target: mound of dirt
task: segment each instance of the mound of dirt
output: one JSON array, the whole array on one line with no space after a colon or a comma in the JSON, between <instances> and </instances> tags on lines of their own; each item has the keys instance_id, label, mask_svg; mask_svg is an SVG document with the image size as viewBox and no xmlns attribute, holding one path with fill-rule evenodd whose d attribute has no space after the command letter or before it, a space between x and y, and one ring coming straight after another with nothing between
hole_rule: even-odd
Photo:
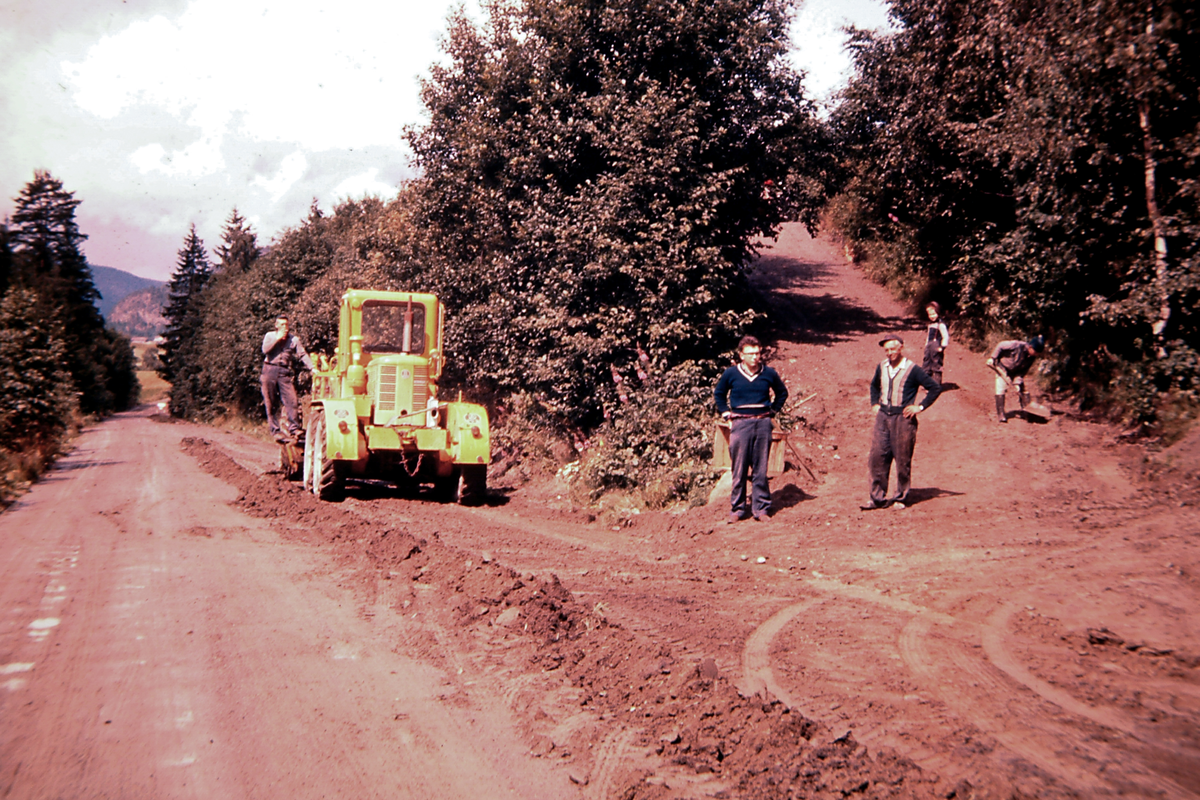
<instances>
[{"instance_id":1,"label":"mound of dirt","mask_svg":"<svg viewBox=\"0 0 1200 800\"><path fill-rule=\"evenodd\" d=\"M333 548L371 572L400 578L434 591L420 594L421 602L442 606L464 646L494 628L521 639L527 650L525 665L533 675L564 674L580 692L580 706L608 722L641 732L637 744L676 768L697 774L716 774L737 791L735 796L754 800L859 796L866 798L928 798L929 786L916 764L889 753L873 754L847 734L838 737L772 697L743 697L710 658L693 663L680 660L670 647L608 622L602 606L588 607L563 586L557 575L523 575L491 559L445 545L436 536L421 538L400 527L384 528L339 506L323 503L274 474L255 476L206 439L185 438L180 446L207 471L238 488L235 504L251 515L279 521L286 536ZM646 783L644 771L625 776L626 785L614 795L631 800L650 800L674 796L662 783Z\"/></svg>"}]
</instances>

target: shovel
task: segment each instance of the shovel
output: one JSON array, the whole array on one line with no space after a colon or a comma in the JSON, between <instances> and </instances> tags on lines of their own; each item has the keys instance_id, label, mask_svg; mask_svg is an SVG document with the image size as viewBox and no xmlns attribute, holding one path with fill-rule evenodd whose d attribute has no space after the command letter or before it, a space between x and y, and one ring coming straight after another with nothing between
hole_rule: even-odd
<instances>
[{"instance_id":1,"label":"shovel","mask_svg":"<svg viewBox=\"0 0 1200 800\"><path fill-rule=\"evenodd\" d=\"M1021 410L1025 413L1037 417L1043 421L1049 420L1052 415L1051 409L1044 405L1030 401L1023 405ZM993 364L989 366L995 373L1003 379L1008 386L1016 391L1019 399L1023 393L1021 391L1001 368Z\"/></svg>"}]
</instances>

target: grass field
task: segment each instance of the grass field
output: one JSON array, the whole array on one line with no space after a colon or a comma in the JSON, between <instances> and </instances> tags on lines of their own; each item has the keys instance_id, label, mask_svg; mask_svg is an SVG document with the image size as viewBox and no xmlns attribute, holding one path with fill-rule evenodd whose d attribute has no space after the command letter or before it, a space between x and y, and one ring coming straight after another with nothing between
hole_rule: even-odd
<instances>
[{"instance_id":1,"label":"grass field","mask_svg":"<svg viewBox=\"0 0 1200 800\"><path fill-rule=\"evenodd\" d=\"M136 375L141 386L140 403L152 403L165 402L171 386L154 371L150 370L137 370Z\"/></svg>"},{"instance_id":2,"label":"grass field","mask_svg":"<svg viewBox=\"0 0 1200 800\"><path fill-rule=\"evenodd\" d=\"M141 387L140 398L140 403L151 403L166 402L170 389L170 384L165 381L152 369L137 369L136 375ZM133 341L132 346L139 366L144 365L145 354L149 351L158 351L154 342Z\"/></svg>"}]
</instances>

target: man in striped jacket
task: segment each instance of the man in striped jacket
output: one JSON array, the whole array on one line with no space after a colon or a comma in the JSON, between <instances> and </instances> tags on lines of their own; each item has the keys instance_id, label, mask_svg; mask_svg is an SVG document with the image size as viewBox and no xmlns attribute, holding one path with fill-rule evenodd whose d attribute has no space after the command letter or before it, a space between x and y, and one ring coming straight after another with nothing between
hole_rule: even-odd
<instances>
[{"instance_id":1,"label":"man in striped jacket","mask_svg":"<svg viewBox=\"0 0 1200 800\"><path fill-rule=\"evenodd\" d=\"M917 417L936 400L941 392L940 385L919 366L903 356L903 341L899 335L891 334L879 341L887 357L877 366L870 385L870 398L876 417L868 463L870 475L870 501L863 510L887 507L905 508L910 487L912 458L917 434ZM890 467L894 459L896 463L897 484L895 497L887 498ZM920 386L926 389L925 397L917 404L916 397Z\"/></svg>"}]
</instances>

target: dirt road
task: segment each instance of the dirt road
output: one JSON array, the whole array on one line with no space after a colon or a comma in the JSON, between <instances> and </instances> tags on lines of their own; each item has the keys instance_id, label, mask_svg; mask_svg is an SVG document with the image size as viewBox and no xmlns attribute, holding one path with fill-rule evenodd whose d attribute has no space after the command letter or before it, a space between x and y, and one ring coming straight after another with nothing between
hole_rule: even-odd
<instances>
[{"instance_id":1,"label":"dirt road","mask_svg":"<svg viewBox=\"0 0 1200 800\"><path fill-rule=\"evenodd\" d=\"M191 426L156 424L147 415L127 414L88 431L48 478L0 520L0 798L258 798L373 797L387 798L576 797L566 774L556 774L529 756L507 713L463 703L455 676L396 650L393 629L408 623L380 596L375 605L358 605L345 590L346 575L319 550L284 541L269 523L232 509L235 490L201 471L179 442Z\"/></svg>"},{"instance_id":2,"label":"dirt road","mask_svg":"<svg viewBox=\"0 0 1200 800\"><path fill-rule=\"evenodd\" d=\"M903 330L914 354L922 333L884 291L861 278L831 247L790 226L764 256L755 280L782 326L774 363L790 386L803 422L792 438L802 464L774 482L773 519L727 526L725 499L684 512L593 513L572 506L562 478L494 490L489 506L467 510L354 484L342 504L320 504L274 474L274 448L240 436L128 414L87 433L75 454L0 521L0 797L145 796L729 798L840 797L1200 797L1200 514L1195 441L1155 455L1121 442L1113 430L1057 412L1047 424L992 421L990 381L980 355L950 348L945 379L955 385L921 418L910 507L866 512L867 388L882 331Z\"/></svg>"}]
</instances>

